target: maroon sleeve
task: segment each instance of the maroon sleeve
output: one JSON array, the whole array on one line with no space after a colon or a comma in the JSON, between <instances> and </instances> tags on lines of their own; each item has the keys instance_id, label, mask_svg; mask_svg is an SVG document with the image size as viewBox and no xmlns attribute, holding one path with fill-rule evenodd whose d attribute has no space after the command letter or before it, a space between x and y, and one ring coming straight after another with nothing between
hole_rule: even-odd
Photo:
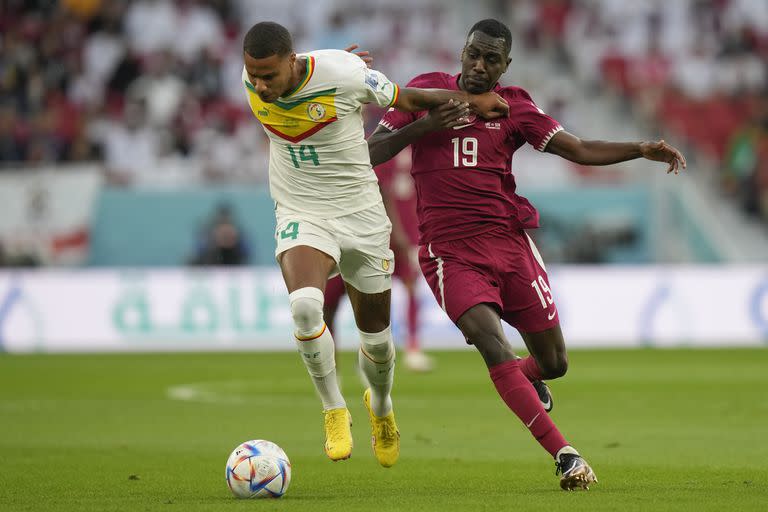
<instances>
[{"instance_id":1,"label":"maroon sleeve","mask_svg":"<svg viewBox=\"0 0 768 512\"><path fill-rule=\"evenodd\" d=\"M396 131L413 122L417 119L416 113L399 111L393 108L389 108L388 110L379 122L379 124L390 131Z\"/></svg>"},{"instance_id":2,"label":"maroon sleeve","mask_svg":"<svg viewBox=\"0 0 768 512\"><path fill-rule=\"evenodd\" d=\"M392 108L388 110L379 122L380 125L391 131L396 131L415 121L420 117L420 113L416 112L403 112ZM442 82L444 73L427 73L414 78L405 86L409 88L443 88Z\"/></svg>"},{"instance_id":3,"label":"maroon sleeve","mask_svg":"<svg viewBox=\"0 0 768 512\"><path fill-rule=\"evenodd\" d=\"M544 151L548 143L555 134L563 129L559 122L546 114L537 106L526 91L518 88L510 90L505 96L510 105L510 119L514 120L517 128L527 142L539 151Z\"/></svg>"}]
</instances>

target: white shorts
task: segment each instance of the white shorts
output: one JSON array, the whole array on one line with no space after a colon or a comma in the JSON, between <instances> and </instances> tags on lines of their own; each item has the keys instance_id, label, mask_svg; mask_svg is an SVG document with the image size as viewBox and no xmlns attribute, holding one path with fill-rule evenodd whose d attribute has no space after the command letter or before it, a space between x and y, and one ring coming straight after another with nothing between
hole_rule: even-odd
<instances>
[{"instance_id":1,"label":"white shorts","mask_svg":"<svg viewBox=\"0 0 768 512\"><path fill-rule=\"evenodd\" d=\"M276 210L276 258L279 262L282 253L293 247L304 245L312 247L329 255L335 260L337 267L329 278L340 273L344 281L363 293L370 294L380 293L390 289L394 267L394 255L390 248L391 223L386 213L382 202L372 207L350 215L329 219L324 219L279 207Z\"/></svg>"}]
</instances>

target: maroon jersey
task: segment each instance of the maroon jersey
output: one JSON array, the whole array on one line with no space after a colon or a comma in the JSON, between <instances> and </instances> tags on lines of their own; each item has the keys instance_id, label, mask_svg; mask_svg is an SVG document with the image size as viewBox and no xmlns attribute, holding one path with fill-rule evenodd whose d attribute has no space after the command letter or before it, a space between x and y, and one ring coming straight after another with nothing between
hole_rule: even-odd
<instances>
[{"instance_id":1,"label":"maroon jersey","mask_svg":"<svg viewBox=\"0 0 768 512\"><path fill-rule=\"evenodd\" d=\"M509 117L487 120L472 115L466 125L430 133L412 144L412 173L416 187L420 237L419 244L467 238L502 227L514 229L538 227L538 213L528 201L515 193L516 187L511 167L513 153L526 142L542 152L553 135L562 130L561 125L538 108L525 90L517 87L501 87L497 84L494 90L508 102L510 109ZM435 72L418 76L409 83L407 87L457 89L459 76ZM390 109L379 123L393 132L424 116L426 112L407 113Z\"/></svg>"},{"instance_id":2,"label":"maroon jersey","mask_svg":"<svg viewBox=\"0 0 768 512\"><path fill-rule=\"evenodd\" d=\"M386 191L393 200L402 226L410 242L415 245L418 243L418 223L416 199L416 192L413 180L410 174L411 164L411 148L404 148L398 155L374 168L381 188Z\"/></svg>"}]
</instances>

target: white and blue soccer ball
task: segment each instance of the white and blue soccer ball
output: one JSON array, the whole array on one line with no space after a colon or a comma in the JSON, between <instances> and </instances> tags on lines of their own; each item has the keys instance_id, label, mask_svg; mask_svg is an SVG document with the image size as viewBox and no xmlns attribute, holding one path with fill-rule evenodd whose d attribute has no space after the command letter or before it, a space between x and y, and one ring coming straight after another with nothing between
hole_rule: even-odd
<instances>
[{"instance_id":1,"label":"white and blue soccer ball","mask_svg":"<svg viewBox=\"0 0 768 512\"><path fill-rule=\"evenodd\" d=\"M275 443L264 440L252 440L243 443L236 447L227 460L226 469L226 481L232 493L239 498L278 498L284 495L288 489L291 479L291 464L285 452Z\"/></svg>"}]
</instances>

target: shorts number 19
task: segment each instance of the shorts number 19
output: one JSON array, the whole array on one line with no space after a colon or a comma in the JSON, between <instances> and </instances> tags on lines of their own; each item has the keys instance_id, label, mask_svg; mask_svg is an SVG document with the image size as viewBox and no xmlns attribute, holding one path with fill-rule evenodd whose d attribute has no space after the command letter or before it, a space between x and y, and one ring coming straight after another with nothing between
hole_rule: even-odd
<instances>
[{"instance_id":1,"label":"shorts number 19","mask_svg":"<svg viewBox=\"0 0 768 512\"><path fill-rule=\"evenodd\" d=\"M543 310L545 309L554 302L551 291L546 282L542 276L538 276L538 281L536 280L532 281L531 285L535 290L541 302Z\"/></svg>"}]
</instances>

